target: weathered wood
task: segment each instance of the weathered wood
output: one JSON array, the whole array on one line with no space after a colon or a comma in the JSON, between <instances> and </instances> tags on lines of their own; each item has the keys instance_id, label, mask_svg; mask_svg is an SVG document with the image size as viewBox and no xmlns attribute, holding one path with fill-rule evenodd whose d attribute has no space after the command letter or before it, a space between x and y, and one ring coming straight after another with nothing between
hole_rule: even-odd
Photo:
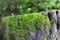
<instances>
[{"instance_id":1,"label":"weathered wood","mask_svg":"<svg viewBox=\"0 0 60 40\"><path fill-rule=\"evenodd\" d=\"M53 17L51 18L52 21L54 19L53 23L51 23L53 25L51 27L52 30L51 31L52 31L52 33L50 33L50 28L46 24L44 28L43 27L39 28L39 29L35 30L35 33L34 32L32 32L32 29L30 28L30 26L27 26L27 30L29 33L27 37L27 40L60 40L60 32L59 32L60 30L58 30L58 28L57 28L58 26L57 26L57 23L58 23L59 27L60 27L60 10L58 10L58 14L56 14L56 10L48 11L47 12L40 12L43 13L43 15L47 16L48 18L50 18L48 17L48 12L49 12L49 14L51 14L50 17ZM9 40L9 38L7 33L8 33L8 30L9 28L8 28L9 27L8 24L5 24L5 25L3 29L4 29L5 34L4 34L4 40ZM23 36L21 38L18 36L15 37L15 40L25 40L23 39ZM51 16L51 15L53 15ZM38 31L36 32L36 31ZM35 33L37 33L35 34ZM60 28L59 28L60 29Z\"/></svg>"}]
</instances>

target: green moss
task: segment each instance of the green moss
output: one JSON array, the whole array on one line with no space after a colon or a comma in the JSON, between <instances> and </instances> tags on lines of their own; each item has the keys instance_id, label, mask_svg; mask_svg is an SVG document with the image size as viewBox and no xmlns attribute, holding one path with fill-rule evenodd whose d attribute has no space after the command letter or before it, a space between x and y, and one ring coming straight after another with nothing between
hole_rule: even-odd
<instances>
[{"instance_id":1,"label":"green moss","mask_svg":"<svg viewBox=\"0 0 60 40\"><path fill-rule=\"evenodd\" d=\"M30 14L26 14L18 16L12 16L4 17L3 20L8 23L9 27L9 33L14 33L12 34L16 36L17 35L24 34L22 35L27 35L28 33L28 32L26 28L28 26L32 28L32 32L33 31L37 28L35 27L39 27L40 29L41 26L48 25L49 27L50 23L50 22L48 18L41 14L37 13L34 13Z\"/></svg>"}]
</instances>

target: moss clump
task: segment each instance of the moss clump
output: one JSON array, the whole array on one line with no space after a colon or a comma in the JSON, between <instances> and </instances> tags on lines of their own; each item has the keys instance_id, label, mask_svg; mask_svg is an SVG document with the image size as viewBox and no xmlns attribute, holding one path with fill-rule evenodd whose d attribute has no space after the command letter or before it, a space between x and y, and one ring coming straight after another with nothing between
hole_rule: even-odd
<instances>
[{"instance_id":1,"label":"moss clump","mask_svg":"<svg viewBox=\"0 0 60 40\"><path fill-rule=\"evenodd\" d=\"M27 34L28 36L28 31L26 27L28 26L31 27L32 32L33 31L37 28L35 27L39 27L40 29L41 26L48 25L49 27L50 22L48 18L41 14L37 13L34 13L30 14L26 14L18 16L12 16L4 17L3 19L6 23L7 21L7 23L9 26L9 31L8 29L9 33L13 33L14 36L22 34L26 36Z\"/></svg>"}]
</instances>

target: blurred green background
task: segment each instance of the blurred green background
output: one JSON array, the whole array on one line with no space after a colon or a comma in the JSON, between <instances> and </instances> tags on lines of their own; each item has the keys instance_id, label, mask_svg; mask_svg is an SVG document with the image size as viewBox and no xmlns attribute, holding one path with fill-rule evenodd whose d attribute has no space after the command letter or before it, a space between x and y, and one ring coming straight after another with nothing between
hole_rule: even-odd
<instances>
[{"instance_id":1,"label":"blurred green background","mask_svg":"<svg viewBox=\"0 0 60 40\"><path fill-rule=\"evenodd\" d=\"M4 14L6 16L7 15L11 15L11 13L13 13L17 15L20 14L30 13L34 13L42 11L45 11L53 9L60 9L60 0L0 0L0 15Z\"/></svg>"}]
</instances>

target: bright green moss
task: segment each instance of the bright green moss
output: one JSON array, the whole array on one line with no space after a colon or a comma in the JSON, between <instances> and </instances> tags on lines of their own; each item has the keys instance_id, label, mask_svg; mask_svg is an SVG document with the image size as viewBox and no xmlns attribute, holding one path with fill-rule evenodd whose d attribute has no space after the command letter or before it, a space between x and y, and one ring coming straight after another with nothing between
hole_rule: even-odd
<instances>
[{"instance_id":1,"label":"bright green moss","mask_svg":"<svg viewBox=\"0 0 60 40\"><path fill-rule=\"evenodd\" d=\"M27 29L26 28L27 26L31 27L32 31L33 31L37 28L35 27L39 27L40 29L41 26L48 25L49 27L50 23L50 22L48 18L41 14L37 13L34 13L30 14L26 14L18 16L12 16L4 17L3 20L8 23L9 27L9 34L10 32L13 33L15 35L21 35L19 34L27 35L28 33Z\"/></svg>"}]
</instances>

